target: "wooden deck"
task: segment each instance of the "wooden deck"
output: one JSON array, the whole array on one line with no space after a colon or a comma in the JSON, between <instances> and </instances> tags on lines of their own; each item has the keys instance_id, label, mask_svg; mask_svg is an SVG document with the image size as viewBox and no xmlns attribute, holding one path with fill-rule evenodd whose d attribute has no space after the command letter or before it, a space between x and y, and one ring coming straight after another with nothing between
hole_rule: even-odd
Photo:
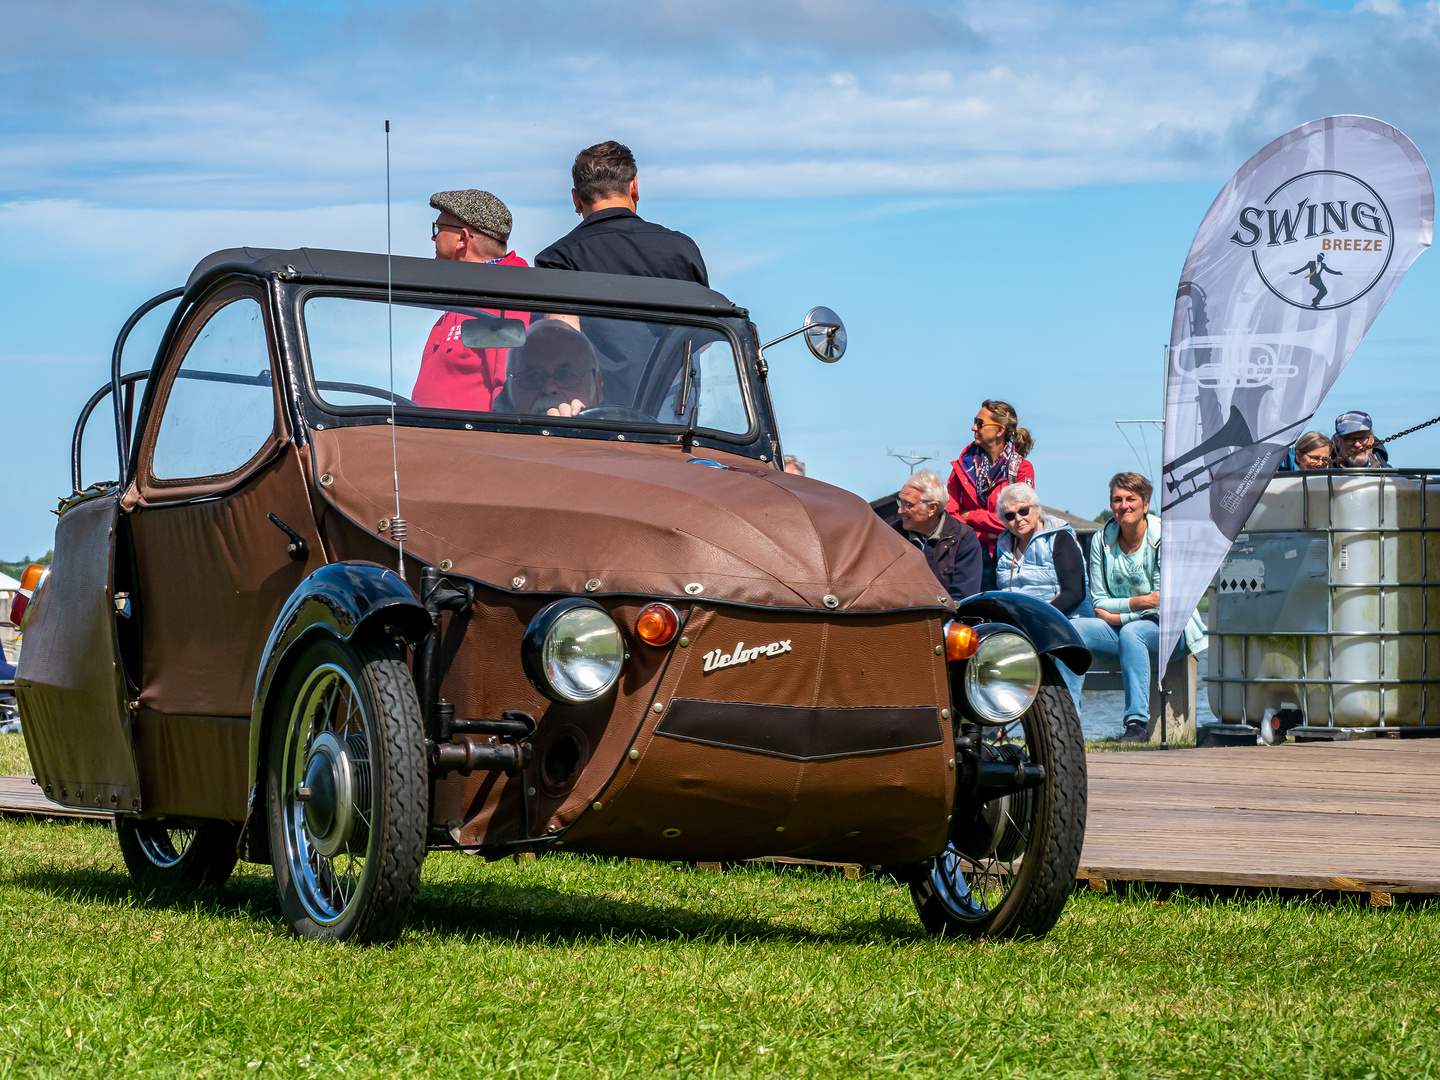
<instances>
[{"instance_id":1,"label":"wooden deck","mask_svg":"<svg viewBox=\"0 0 1440 1080\"><path fill-rule=\"evenodd\" d=\"M1383 905L1393 893L1440 894L1440 740L1367 740L1359 742L1089 754L1089 817L1080 875L1098 889L1115 880L1364 892Z\"/></svg>"},{"instance_id":2,"label":"wooden deck","mask_svg":"<svg viewBox=\"0 0 1440 1080\"><path fill-rule=\"evenodd\" d=\"M1369 893L1374 903L1388 904L1393 894L1440 894L1440 740L1377 740L1330 744L1089 754L1089 819L1079 878L1102 890L1119 881L1265 887ZM0 813L103 819L111 816L101 811L73 810L53 804L27 777L0 777Z\"/></svg>"}]
</instances>

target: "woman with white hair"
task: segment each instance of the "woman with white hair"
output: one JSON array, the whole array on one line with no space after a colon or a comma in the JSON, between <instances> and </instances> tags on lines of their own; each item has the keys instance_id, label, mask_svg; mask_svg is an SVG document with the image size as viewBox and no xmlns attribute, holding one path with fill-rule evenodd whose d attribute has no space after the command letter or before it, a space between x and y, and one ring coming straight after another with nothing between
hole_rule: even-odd
<instances>
[{"instance_id":1,"label":"woman with white hair","mask_svg":"<svg viewBox=\"0 0 1440 1080\"><path fill-rule=\"evenodd\" d=\"M1000 590L1016 591L1052 605L1067 617L1091 615L1086 599L1084 564L1077 537L1072 527L1062 519L1045 514L1038 495L1030 485L1017 483L1006 486L997 497L996 514L1007 530L998 538L996 550L996 587ZM1078 713L1083 676L1060 664L1060 674L1072 692Z\"/></svg>"}]
</instances>

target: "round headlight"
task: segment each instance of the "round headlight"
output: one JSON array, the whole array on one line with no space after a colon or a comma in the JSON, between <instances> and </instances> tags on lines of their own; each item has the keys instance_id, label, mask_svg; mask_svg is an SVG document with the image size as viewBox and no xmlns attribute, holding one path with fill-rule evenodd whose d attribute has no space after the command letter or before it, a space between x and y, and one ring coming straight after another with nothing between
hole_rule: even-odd
<instances>
[{"instance_id":1,"label":"round headlight","mask_svg":"<svg viewBox=\"0 0 1440 1080\"><path fill-rule=\"evenodd\" d=\"M1029 640L1016 633L998 632L984 637L965 668L964 683L966 699L981 720L993 723L1007 723L1021 716L1034 701L1041 683L1041 662Z\"/></svg>"},{"instance_id":2,"label":"round headlight","mask_svg":"<svg viewBox=\"0 0 1440 1080\"><path fill-rule=\"evenodd\" d=\"M554 700L574 704L592 701L606 694L618 680L625 657L625 647L619 628L606 610L590 601L569 598L549 605L534 617L526 632L522 652L526 673L537 688Z\"/></svg>"}]
</instances>

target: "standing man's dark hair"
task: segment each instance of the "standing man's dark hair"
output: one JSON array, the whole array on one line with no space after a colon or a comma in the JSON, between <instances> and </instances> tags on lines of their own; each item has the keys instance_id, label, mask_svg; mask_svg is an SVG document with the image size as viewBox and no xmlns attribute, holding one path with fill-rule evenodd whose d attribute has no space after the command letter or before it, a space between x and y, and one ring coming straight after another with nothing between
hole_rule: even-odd
<instances>
[{"instance_id":1,"label":"standing man's dark hair","mask_svg":"<svg viewBox=\"0 0 1440 1080\"><path fill-rule=\"evenodd\" d=\"M611 140L588 148L577 154L572 169L573 191L577 212L583 212L581 206L591 206L608 198L637 198L638 194L630 196L631 185L635 183L638 171L633 154L627 146Z\"/></svg>"},{"instance_id":2,"label":"standing man's dark hair","mask_svg":"<svg viewBox=\"0 0 1440 1080\"><path fill-rule=\"evenodd\" d=\"M574 210L584 219L574 230L535 256L536 267L689 280L708 286L708 274L702 257L692 238L640 218L636 212L639 196L636 161L628 146L609 140L582 150L576 157L572 169Z\"/></svg>"}]
</instances>

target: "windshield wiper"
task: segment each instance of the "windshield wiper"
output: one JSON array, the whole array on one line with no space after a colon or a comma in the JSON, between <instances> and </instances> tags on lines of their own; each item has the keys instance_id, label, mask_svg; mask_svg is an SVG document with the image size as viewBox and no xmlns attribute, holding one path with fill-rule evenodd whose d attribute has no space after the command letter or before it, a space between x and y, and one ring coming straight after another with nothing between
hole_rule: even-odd
<instances>
[{"instance_id":1,"label":"windshield wiper","mask_svg":"<svg viewBox=\"0 0 1440 1080\"><path fill-rule=\"evenodd\" d=\"M677 417L684 416L689 400L693 378L695 374L692 364L692 340L687 338L683 348L683 362L679 392L675 412ZM690 427L694 427L693 418Z\"/></svg>"}]
</instances>

